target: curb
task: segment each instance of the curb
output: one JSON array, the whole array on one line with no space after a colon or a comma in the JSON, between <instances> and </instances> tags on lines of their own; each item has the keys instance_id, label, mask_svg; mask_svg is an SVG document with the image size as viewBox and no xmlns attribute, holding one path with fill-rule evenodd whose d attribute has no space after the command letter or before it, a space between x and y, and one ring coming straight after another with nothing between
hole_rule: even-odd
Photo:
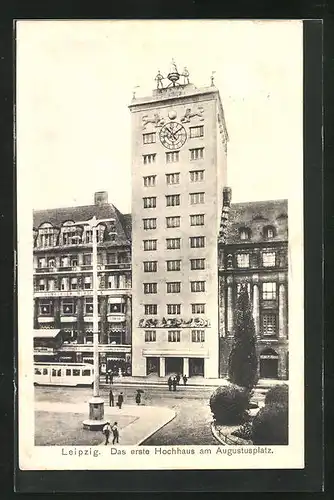
<instances>
[{"instance_id":1,"label":"curb","mask_svg":"<svg viewBox=\"0 0 334 500\"><path fill-rule=\"evenodd\" d=\"M161 426L152 432L149 433L146 437L142 439L133 446L138 446L140 445L150 438L152 436L161 429L163 428L173 420L174 420L176 416L176 412L174 411L173 410L173 414L169 420L167 421Z\"/></svg>"},{"instance_id":2,"label":"curb","mask_svg":"<svg viewBox=\"0 0 334 500\"><path fill-rule=\"evenodd\" d=\"M221 444L225 446L227 443L222 440L218 434L218 433L216 429L213 421L212 421L210 426L211 428L211 432L215 439Z\"/></svg>"}]
</instances>

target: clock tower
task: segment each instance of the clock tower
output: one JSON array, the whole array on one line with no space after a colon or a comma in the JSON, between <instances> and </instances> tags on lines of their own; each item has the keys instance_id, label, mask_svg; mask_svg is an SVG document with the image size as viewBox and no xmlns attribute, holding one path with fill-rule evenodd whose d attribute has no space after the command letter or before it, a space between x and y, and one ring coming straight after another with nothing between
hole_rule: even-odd
<instances>
[{"instance_id":1,"label":"clock tower","mask_svg":"<svg viewBox=\"0 0 334 500\"><path fill-rule=\"evenodd\" d=\"M217 238L219 233L223 189L226 184L226 158L228 138L220 95L212 80L210 87L198 88L190 82L187 67L180 74L174 61L166 78L159 71L155 79L156 88L151 95L143 98L134 98L129 106L132 122L132 294L133 301L132 318L132 374L138 376L155 374L162 377L177 373L191 377L217 378L219 373L219 331Z\"/></svg>"}]
</instances>

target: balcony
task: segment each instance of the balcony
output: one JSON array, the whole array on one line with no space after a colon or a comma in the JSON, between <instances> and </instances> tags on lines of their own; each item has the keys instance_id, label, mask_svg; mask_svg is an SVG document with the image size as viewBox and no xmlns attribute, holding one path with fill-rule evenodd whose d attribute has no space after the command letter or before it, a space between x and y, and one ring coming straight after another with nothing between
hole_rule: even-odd
<instances>
[{"instance_id":1,"label":"balcony","mask_svg":"<svg viewBox=\"0 0 334 500\"><path fill-rule=\"evenodd\" d=\"M69 297L92 297L93 293L92 289L80 289L76 290L65 290L43 291L34 291L34 298L49 298L56 297L54 298ZM118 296L122 295L129 296L131 295L132 289L130 288L110 288L106 289L102 289L98 290L98 296Z\"/></svg>"},{"instance_id":2,"label":"balcony","mask_svg":"<svg viewBox=\"0 0 334 500\"><path fill-rule=\"evenodd\" d=\"M123 262L121 263L117 263L107 264L104 266L105 270L131 270L131 262Z\"/></svg>"},{"instance_id":3,"label":"balcony","mask_svg":"<svg viewBox=\"0 0 334 500\"><path fill-rule=\"evenodd\" d=\"M117 353L115 352L124 353L131 353L131 345L111 344L102 344L100 343L98 347L99 352L106 353ZM93 344L88 344L68 343L67 345L65 342L59 350L59 352L88 352L93 353Z\"/></svg>"}]
</instances>

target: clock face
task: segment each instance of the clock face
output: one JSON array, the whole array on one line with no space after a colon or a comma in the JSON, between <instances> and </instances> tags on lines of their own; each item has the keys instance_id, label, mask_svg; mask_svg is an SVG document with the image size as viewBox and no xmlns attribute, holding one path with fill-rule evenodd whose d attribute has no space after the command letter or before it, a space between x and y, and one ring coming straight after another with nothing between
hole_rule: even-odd
<instances>
[{"instance_id":1,"label":"clock face","mask_svg":"<svg viewBox=\"0 0 334 500\"><path fill-rule=\"evenodd\" d=\"M187 138L186 130L182 125L176 122L169 122L162 127L160 133L160 140L163 145L168 149L177 149L181 148L184 144Z\"/></svg>"}]
</instances>

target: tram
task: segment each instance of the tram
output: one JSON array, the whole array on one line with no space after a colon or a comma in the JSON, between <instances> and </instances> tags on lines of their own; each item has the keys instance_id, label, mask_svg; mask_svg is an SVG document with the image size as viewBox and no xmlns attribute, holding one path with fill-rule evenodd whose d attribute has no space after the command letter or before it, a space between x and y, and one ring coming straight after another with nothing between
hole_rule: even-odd
<instances>
[{"instance_id":1,"label":"tram","mask_svg":"<svg viewBox=\"0 0 334 500\"><path fill-rule=\"evenodd\" d=\"M34 385L72 386L93 386L94 376L94 369L91 364L79 363L67 363L57 362L53 363L43 362L34 362Z\"/></svg>"}]
</instances>

